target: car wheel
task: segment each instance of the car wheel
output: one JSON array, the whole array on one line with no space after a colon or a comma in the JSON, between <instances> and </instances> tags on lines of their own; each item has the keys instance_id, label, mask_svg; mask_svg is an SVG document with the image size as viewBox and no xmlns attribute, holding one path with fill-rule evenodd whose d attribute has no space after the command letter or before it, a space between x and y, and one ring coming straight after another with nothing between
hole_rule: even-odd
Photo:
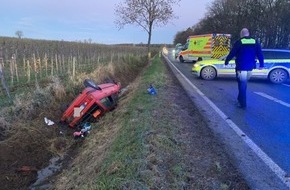
<instances>
[{"instance_id":1,"label":"car wheel","mask_svg":"<svg viewBox=\"0 0 290 190\"><path fill-rule=\"evenodd\" d=\"M269 79L272 83L279 84L283 83L287 80L288 76L287 72L283 69L277 68L279 69L275 69L271 71L269 75Z\"/></svg>"},{"instance_id":2,"label":"car wheel","mask_svg":"<svg viewBox=\"0 0 290 190\"><path fill-rule=\"evenodd\" d=\"M216 78L217 73L215 69L216 68L214 68L210 66L206 67L204 67L201 71L201 78L205 80L214 80L212 79Z\"/></svg>"},{"instance_id":3,"label":"car wheel","mask_svg":"<svg viewBox=\"0 0 290 190\"><path fill-rule=\"evenodd\" d=\"M89 87L99 90L101 90L99 86L97 84L96 85L94 81L89 79L85 79L84 81L84 85L85 87Z\"/></svg>"},{"instance_id":4,"label":"car wheel","mask_svg":"<svg viewBox=\"0 0 290 190\"><path fill-rule=\"evenodd\" d=\"M184 60L182 56L179 56L179 60L182 64L184 61Z\"/></svg>"}]
</instances>

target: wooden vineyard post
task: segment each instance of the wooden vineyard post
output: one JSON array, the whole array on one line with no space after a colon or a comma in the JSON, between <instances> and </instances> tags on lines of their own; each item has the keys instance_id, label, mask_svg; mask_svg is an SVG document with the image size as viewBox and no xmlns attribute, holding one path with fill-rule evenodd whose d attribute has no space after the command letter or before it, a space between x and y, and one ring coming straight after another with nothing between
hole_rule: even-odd
<instances>
[{"instance_id":1,"label":"wooden vineyard post","mask_svg":"<svg viewBox=\"0 0 290 190\"><path fill-rule=\"evenodd\" d=\"M23 61L23 71L27 70L26 69L26 59L24 54Z\"/></svg>"},{"instance_id":2,"label":"wooden vineyard post","mask_svg":"<svg viewBox=\"0 0 290 190\"><path fill-rule=\"evenodd\" d=\"M72 56L69 56L68 61L66 73L67 72L66 74L69 76L71 75L71 69L72 65L71 67L72 63Z\"/></svg>"},{"instance_id":3,"label":"wooden vineyard post","mask_svg":"<svg viewBox=\"0 0 290 190\"><path fill-rule=\"evenodd\" d=\"M37 74L38 70L37 67L37 63L36 58L34 53L33 56L33 60L34 72L36 82L37 80Z\"/></svg>"},{"instance_id":4,"label":"wooden vineyard post","mask_svg":"<svg viewBox=\"0 0 290 190\"><path fill-rule=\"evenodd\" d=\"M63 67L62 64L63 66L62 60L63 62L62 57L62 55L60 55L62 54L58 55L59 65L59 75L62 74Z\"/></svg>"},{"instance_id":5,"label":"wooden vineyard post","mask_svg":"<svg viewBox=\"0 0 290 190\"><path fill-rule=\"evenodd\" d=\"M63 53L62 55L62 72L61 70L62 74L65 72L65 57Z\"/></svg>"},{"instance_id":6,"label":"wooden vineyard post","mask_svg":"<svg viewBox=\"0 0 290 190\"><path fill-rule=\"evenodd\" d=\"M48 63L47 54L45 53L44 57L45 71L45 75L47 78L48 74Z\"/></svg>"},{"instance_id":7,"label":"wooden vineyard post","mask_svg":"<svg viewBox=\"0 0 290 190\"><path fill-rule=\"evenodd\" d=\"M9 63L10 67L10 71L11 83L12 87L14 83L14 65L13 56L10 61L10 65Z\"/></svg>"},{"instance_id":8,"label":"wooden vineyard post","mask_svg":"<svg viewBox=\"0 0 290 190\"><path fill-rule=\"evenodd\" d=\"M110 63L113 63L114 56L114 52L113 54L112 52L111 57Z\"/></svg>"},{"instance_id":9,"label":"wooden vineyard post","mask_svg":"<svg viewBox=\"0 0 290 190\"><path fill-rule=\"evenodd\" d=\"M30 69L31 69L29 60L27 60L27 72L28 82L30 82L31 78L31 73Z\"/></svg>"},{"instance_id":10,"label":"wooden vineyard post","mask_svg":"<svg viewBox=\"0 0 290 190\"><path fill-rule=\"evenodd\" d=\"M59 72L58 60L58 56L59 55L55 54L55 58L56 70L56 74L60 73Z\"/></svg>"},{"instance_id":11,"label":"wooden vineyard post","mask_svg":"<svg viewBox=\"0 0 290 190\"><path fill-rule=\"evenodd\" d=\"M51 76L53 76L54 72L53 58L53 57L52 55L51 62Z\"/></svg>"},{"instance_id":12,"label":"wooden vineyard post","mask_svg":"<svg viewBox=\"0 0 290 190\"><path fill-rule=\"evenodd\" d=\"M75 71L76 63L76 59L77 58L73 57L73 74L72 72L73 79L75 76Z\"/></svg>"},{"instance_id":13,"label":"wooden vineyard post","mask_svg":"<svg viewBox=\"0 0 290 190\"><path fill-rule=\"evenodd\" d=\"M0 47L0 77L2 85L6 92L6 93L10 100L11 102L11 98L9 90L6 84L4 75L3 66L4 65L3 56L2 47Z\"/></svg>"},{"instance_id":14,"label":"wooden vineyard post","mask_svg":"<svg viewBox=\"0 0 290 190\"><path fill-rule=\"evenodd\" d=\"M17 82L19 82L18 66L17 65L16 56L14 53L12 56L12 61L14 66L16 78Z\"/></svg>"},{"instance_id":15,"label":"wooden vineyard post","mask_svg":"<svg viewBox=\"0 0 290 190\"><path fill-rule=\"evenodd\" d=\"M41 60L39 56L37 59L38 69L38 70L40 77L41 79L42 77L42 69Z\"/></svg>"}]
</instances>

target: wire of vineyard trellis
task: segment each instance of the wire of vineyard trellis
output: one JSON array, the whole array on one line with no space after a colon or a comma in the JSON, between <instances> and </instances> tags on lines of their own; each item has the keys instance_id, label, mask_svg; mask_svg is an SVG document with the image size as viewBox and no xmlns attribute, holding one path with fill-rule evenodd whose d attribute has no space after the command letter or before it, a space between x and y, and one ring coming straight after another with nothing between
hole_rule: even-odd
<instances>
[{"instance_id":1,"label":"wire of vineyard trellis","mask_svg":"<svg viewBox=\"0 0 290 190\"><path fill-rule=\"evenodd\" d=\"M73 80L78 75L82 73L89 73L94 71L99 65L112 64L117 64L124 59L124 57L132 56L141 57L146 55L146 47L142 46L128 45L106 45L71 42L66 42L23 39L10 38L0 37L0 46L3 50L2 62L3 78L9 81L6 86L6 89L12 88L14 93L15 89L20 86L26 85L30 86L36 83L47 80L48 77L61 77L62 80ZM5 94L0 94L1 98ZM0 106L2 103L0 100Z\"/></svg>"}]
</instances>

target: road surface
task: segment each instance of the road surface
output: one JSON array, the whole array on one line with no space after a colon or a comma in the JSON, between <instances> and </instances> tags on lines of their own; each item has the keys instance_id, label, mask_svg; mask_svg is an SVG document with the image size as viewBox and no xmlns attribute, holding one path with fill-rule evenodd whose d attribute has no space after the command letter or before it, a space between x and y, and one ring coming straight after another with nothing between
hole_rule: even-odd
<instances>
[{"instance_id":1,"label":"road surface","mask_svg":"<svg viewBox=\"0 0 290 190\"><path fill-rule=\"evenodd\" d=\"M181 82L188 91L194 102L201 106L199 109L203 112L212 112L205 114L208 120L213 126L217 126L219 122L213 122L221 119L221 131L215 132L223 135L227 134L224 129L227 124L226 130L231 129L236 135L228 134L240 139L243 143L235 142L230 146L238 151L245 151L249 154L244 156L242 152L232 153L237 156L236 162L244 173L253 189L290 189L289 177L290 171L290 82L280 85L275 85L264 79L251 79L248 84L248 93L247 91L248 106L246 110L241 109L236 107L238 89L235 78L220 78L211 81L207 81L194 77L191 73L191 68L194 63L181 63L173 58L172 53L167 54L167 62ZM223 136L225 143L236 140L228 139L231 137ZM243 144L241 150L238 147L236 143ZM252 158L258 159L250 164ZM246 172L249 172L257 176L252 176ZM214 111L207 111L210 109Z\"/></svg>"}]
</instances>

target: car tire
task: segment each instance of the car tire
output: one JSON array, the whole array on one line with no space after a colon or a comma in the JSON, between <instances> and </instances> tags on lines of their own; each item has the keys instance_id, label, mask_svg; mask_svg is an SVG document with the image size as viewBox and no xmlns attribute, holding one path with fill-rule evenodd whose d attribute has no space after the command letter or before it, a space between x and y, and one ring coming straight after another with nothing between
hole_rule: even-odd
<instances>
[{"instance_id":1,"label":"car tire","mask_svg":"<svg viewBox=\"0 0 290 190\"><path fill-rule=\"evenodd\" d=\"M274 69L270 72L268 77L271 82L275 84L280 84L286 82L286 81L288 78L288 74L286 70L279 68L275 69Z\"/></svg>"},{"instance_id":2,"label":"car tire","mask_svg":"<svg viewBox=\"0 0 290 190\"><path fill-rule=\"evenodd\" d=\"M216 70L214 70L216 69L210 66L206 66L208 67L204 67L201 71L200 77L205 80L212 80L216 78L217 74Z\"/></svg>"},{"instance_id":3,"label":"car tire","mask_svg":"<svg viewBox=\"0 0 290 190\"><path fill-rule=\"evenodd\" d=\"M184 60L182 56L179 56L179 61L182 63L184 63Z\"/></svg>"},{"instance_id":4,"label":"car tire","mask_svg":"<svg viewBox=\"0 0 290 190\"><path fill-rule=\"evenodd\" d=\"M97 90L101 90L101 89L94 81L89 79L85 79L84 81L84 85L85 87L89 87L93 88Z\"/></svg>"}]
</instances>

